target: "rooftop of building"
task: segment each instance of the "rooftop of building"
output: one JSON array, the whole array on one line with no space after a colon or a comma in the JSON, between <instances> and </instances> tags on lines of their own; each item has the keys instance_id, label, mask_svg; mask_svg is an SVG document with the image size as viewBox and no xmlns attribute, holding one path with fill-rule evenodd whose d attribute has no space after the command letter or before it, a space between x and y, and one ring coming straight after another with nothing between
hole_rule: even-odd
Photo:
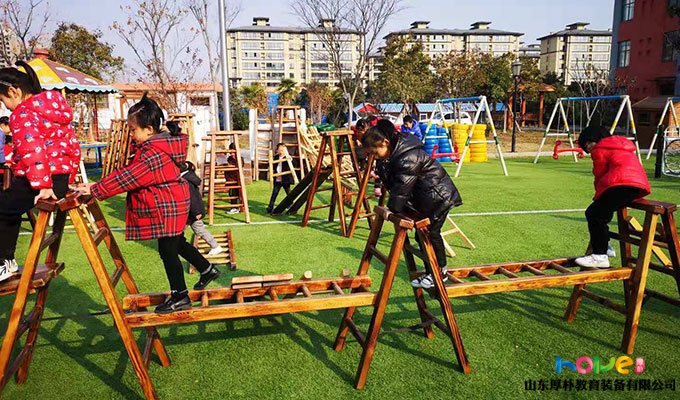
<instances>
[{"instance_id":1,"label":"rooftop of building","mask_svg":"<svg viewBox=\"0 0 680 400\"><path fill-rule=\"evenodd\" d=\"M546 35L537 39L538 40L548 39L548 38L564 36L611 36L612 34L611 30L598 30L588 29L587 27L590 23L582 22L576 22L566 26L566 29Z\"/></svg>"},{"instance_id":2,"label":"rooftop of building","mask_svg":"<svg viewBox=\"0 0 680 400\"><path fill-rule=\"evenodd\" d=\"M391 32L383 38L386 38L394 35L417 34L440 35L453 35L457 36L472 35L498 35L521 36L525 33L509 31L488 28L492 22L484 21L473 22L470 29L435 29L429 27L430 21L414 21L409 29L402 30Z\"/></svg>"},{"instance_id":3,"label":"rooftop of building","mask_svg":"<svg viewBox=\"0 0 680 400\"><path fill-rule=\"evenodd\" d=\"M331 19L325 19L319 22L319 27L314 28L306 27L284 26L271 26L268 17L254 17L252 25L234 27L227 30L228 33L243 32L265 32L288 33L299 33L297 34L323 32L322 24L333 26L335 21ZM335 30L338 33L360 34L362 33L356 30L337 27Z\"/></svg>"}]
</instances>

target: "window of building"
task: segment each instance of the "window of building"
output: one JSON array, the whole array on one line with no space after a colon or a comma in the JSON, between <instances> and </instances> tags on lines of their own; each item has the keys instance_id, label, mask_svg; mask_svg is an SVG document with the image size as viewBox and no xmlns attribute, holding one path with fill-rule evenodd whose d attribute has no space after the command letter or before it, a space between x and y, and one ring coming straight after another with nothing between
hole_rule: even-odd
<instances>
[{"instance_id":1,"label":"window of building","mask_svg":"<svg viewBox=\"0 0 680 400\"><path fill-rule=\"evenodd\" d=\"M622 6L623 7L622 12L622 21L628 21L633 19L634 13L634 9L635 1L633 0L624 0Z\"/></svg>"},{"instance_id":2,"label":"window of building","mask_svg":"<svg viewBox=\"0 0 680 400\"><path fill-rule=\"evenodd\" d=\"M680 31L675 31L671 32L667 32L664 34L662 53L662 61L664 62L677 61L678 55L678 50L675 46L680 38Z\"/></svg>"},{"instance_id":3,"label":"window of building","mask_svg":"<svg viewBox=\"0 0 680 400\"><path fill-rule=\"evenodd\" d=\"M274 53L268 53L266 54L266 58L269 60L283 60L284 58L284 53L280 52L276 52Z\"/></svg>"},{"instance_id":4,"label":"window of building","mask_svg":"<svg viewBox=\"0 0 680 400\"><path fill-rule=\"evenodd\" d=\"M592 48L593 51L598 52L605 52L609 53L610 51L610 46L608 45L594 45Z\"/></svg>"},{"instance_id":5,"label":"window of building","mask_svg":"<svg viewBox=\"0 0 680 400\"><path fill-rule=\"evenodd\" d=\"M578 42L580 43L589 42L589 37L587 36L573 36L571 39L572 42Z\"/></svg>"},{"instance_id":6,"label":"window of building","mask_svg":"<svg viewBox=\"0 0 680 400\"><path fill-rule=\"evenodd\" d=\"M639 112L637 116L637 121L639 126L650 126L651 124L651 117L650 113L646 112Z\"/></svg>"},{"instance_id":7,"label":"window of building","mask_svg":"<svg viewBox=\"0 0 680 400\"><path fill-rule=\"evenodd\" d=\"M241 35L242 35L242 39L260 39L260 33L258 32L242 32Z\"/></svg>"},{"instance_id":8,"label":"window of building","mask_svg":"<svg viewBox=\"0 0 680 400\"><path fill-rule=\"evenodd\" d=\"M260 49L261 46L259 42L244 42L241 44L241 48L245 50L256 50Z\"/></svg>"},{"instance_id":9,"label":"window of building","mask_svg":"<svg viewBox=\"0 0 680 400\"><path fill-rule=\"evenodd\" d=\"M631 46L630 41L623 41L618 44L619 47L618 50L618 61L617 66L621 68L629 66L630 60L630 56Z\"/></svg>"},{"instance_id":10,"label":"window of building","mask_svg":"<svg viewBox=\"0 0 680 400\"><path fill-rule=\"evenodd\" d=\"M269 39L281 40L284 39L284 34L282 33L267 33L266 36Z\"/></svg>"},{"instance_id":11,"label":"window of building","mask_svg":"<svg viewBox=\"0 0 680 400\"><path fill-rule=\"evenodd\" d=\"M283 50L284 48L284 43L282 42L269 42L265 43L265 49L270 50Z\"/></svg>"},{"instance_id":12,"label":"window of building","mask_svg":"<svg viewBox=\"0 0 680 400\"><path fill-rule=\"evenodd\" d=\"M593 42L606 43L612 42L611 41L611 36L594 36L593 38Z\"/></svg>"},{"instance_id":13,"label":"window of building","mask_svg":"<svg viewBox=\"0 0 680 400\"><path fill-rule=\"evenodd\" d=\"M193 96L189 98L190 104L192 106L210 106L210 97L198 96Z\"/></svg>"}]
</instances>

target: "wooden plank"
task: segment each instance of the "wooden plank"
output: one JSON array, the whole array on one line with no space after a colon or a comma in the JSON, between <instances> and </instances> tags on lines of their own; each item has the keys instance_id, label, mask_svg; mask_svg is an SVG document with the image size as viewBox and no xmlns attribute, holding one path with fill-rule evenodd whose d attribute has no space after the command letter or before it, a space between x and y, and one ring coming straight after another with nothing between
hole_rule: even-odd
<instances>
[{"instance_id":1,"label":"wooden plank","mask_svg":"<svg viewBox=\"0 0 680 400\"><path fill-rule=\"evenodd\" d=\"M234 285L250 283L262 283L264 277L260 275L257 275L253 276L247 276L233 277L231 283L232 287Z\"/></svg>"},{"instance_id":2,"label":"wooden plank","mask_svg":"<svg viewBox=\"0 0 680 400\"><path fill-rule=\"evenodd\" d=\"M515 291L564 286L571 286L579 284L613 281L620 280L629 279L633 270L630 268L612 268L605 270L595 270L576 272L570 275L549 275L520 277L510 280L495 280L479 282L466 282L462 284L447 286L447 292L449 297L459 297L486 294Z\"/></svg>"},{"instance_id":3,"label":"wooden plank","mask_svg":"<svg viewBox=\"0 0 680 400\"><path fill-rule=\"evenodd\" d=\"M375 293L363 292L323 298L299 298L277 301L255 301L246 303L224 304L201 308L194 308L167 314L157 314L153 312L136 312L126 314L126 321L132 327L145 327L228 319L253 317L298 312L313 311L374 305Z\"/></svg>"},{"instance_id":4,"label":"wooden plank","mask_svg":"<svg viewBox=\"0 0 680 400\"><path fill-rule=\"evenodd\" d=\"M241 284L231 285L231 288L235 290L243 289L262 288L262 283L243 283L245 284Z\"/></svg>"},{"instance_id":5,"label":"wooden plank","mask_svg":"<svg viewBox=\"0 0 680 400\"><path fill-rule=\"evenodd\" d=\"M476 270L481 273L488 276L498 273L499 268L503 268L510 272L515 273L521 272L524 266L529 265L539 270L546 269L549 263L553 262L565 266L569 266L574 265L573 258L560 258L558 259L547 259L516 262L485 264L467 267L461 267L451 268L450 271L454 276L461 278L467 278L472 270Z\"/></svg>"}]
</instances>

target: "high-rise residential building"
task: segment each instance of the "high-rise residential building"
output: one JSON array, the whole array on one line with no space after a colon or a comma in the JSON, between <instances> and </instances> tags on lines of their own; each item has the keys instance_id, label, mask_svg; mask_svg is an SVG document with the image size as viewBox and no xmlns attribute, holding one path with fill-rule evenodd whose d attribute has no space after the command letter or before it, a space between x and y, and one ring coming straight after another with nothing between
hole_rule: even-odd
<instances>
[{"instance_id":1,"label":"high-rise residential building","mask_svg":"<svg viewBox=\"0 0 680 400\"><path fill-rule=\"evenodd\" d=\"M520 47L518 53L519 58L528 58L540 60L541 53L541 49L540 44L533 44L525 45L524 43L520 43Z\"/></svg>"},{"instance_id":2,"label":"high-rise residential building","mask_svg":"<svg viewBox=\"0 0 680 400\"><path fill-rule=\"evenodd\" d=\"M317 81L331 85L338 82L337 75L330 60L326 44L318 34L324 29L333 28L335 21L330 19L321 20L319 28L311 29L307 27L282 27L270 26L268 17L255 17L252 25L227 29L227 47L230 79L232 86L237 87L254 83L261 83L270 88L275 88L283 78L293 79L299 83L307 83ZM351 74L359 60L364 38L362 33L348 29L336 28L336 40L343 50L340 55L343 74Z\"/></svg>"},{"instance_id":3,"label":"high-rise residential building","mask_svg":"<svg viewBox=\"0 0 680 400\"><path fill-rule=\"evenodd\" d=\"M542 74L552 72L567 85L575 81L587 81L596 78L606 77L606 72L609 68L612 34L611 30L593 30L587 28L590 23L579 22L567 25L565 30L555 32L537 39L540 41L541 52L539 64Z\"/></svg>"},{"instance_id":4,"label":"high-rise residential building","mask_svg":"<svg viewBox=\"0 0 680 400\"><path fill-rule=\"evenodd\" d=\"M432 58L454 51L476 51L500 56L507 53L518 54L522 33L491 29L491 22L476 22L472 24L470 29L435 29L429 27L430 21L414 21L409 29L389 33L385 38L387 44L399 38L406 38L409 43L423 42L423 52Z\"/></svg>"},{"instance_id":5,"label":"high-rise residential building","mask_svg":"<svg viewBox=\"0 0 680 400\"><path fill-rule=\"evenodd\" d=\"M680 9L680 0L657 0L653 2L629 0L616 0L614 4L613 23L613 41L611 61L611 73L616 82L636 101L649 96L671 96L680 92L673 90L678 83L678 43L680 43L680 19L672 11Z\"/></svg>"},{"instance_id":6,"label":"high-rise residential building","mask_svg":"<svg viewBox=\"0 0 680 400\"><path fill-rule=\"evenodd\" d=\"M1 29L0 36L0 67L5 67L10 66L10 63L6 60L10 60L14 58L13 55L19 52L19 42L15 34L5 26L0 28Z\"/></svg>"},{"instance_id":7,"label":"high-rise residential building","mask_svg":"<svg viewBox=\"0 0 680 400\"><path fill-rule=\"evenodd\" d=\"M384 55L384 47L380 47L376 52L369 54L367 62L367 73L368 81L372 82L376 80L380 73L383 65Z\"/></svg>"}]
</instances>

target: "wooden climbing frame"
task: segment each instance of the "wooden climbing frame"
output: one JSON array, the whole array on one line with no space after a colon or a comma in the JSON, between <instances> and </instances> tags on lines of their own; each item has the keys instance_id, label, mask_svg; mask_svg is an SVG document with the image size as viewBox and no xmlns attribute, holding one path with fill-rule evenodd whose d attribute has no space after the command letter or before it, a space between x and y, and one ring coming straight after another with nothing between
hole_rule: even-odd
<instances>
[{"instance_id":1,"label":"wooden climbing frame","mask_svg":"<svg viewBox=\"0 0 680 400\"><path fill-rule=\"evenodd\" d=\"M248 201L245 185L243 163L240 153L238 137L241 132L233 131L220 131L211 133L203 138L204 143L203 188L204 193L208 192L208 223L213 225L215 209L226 209L237 208L245 214L245 222L250 224L250 217ZM233 158L236 162L235 166L226 162L228 158ZM236 179L228 179L227 174L235 174ZM229 149L229 144L234 144L235 149ZM224 164L217 162L220 158L224 159ZM226 201L226 204L217 204L218 201ZM232 195L231 190L237 191L237 195ZM231 203L231 200L236 200L236 203Z\"/></svg>"},{"instance_id":2,"label":"wooden climbing frame","mask_svg":"<svg viewBox=\"0 0 680 400\"><path fill-rule=\"evenodd\" d=\"M216 241L224 250L222 253L213 256L207 255L211 248L210 245L197 235L194 235L193 246L198 249L201 254L209 261L213 264L220 265L227 265L232 271L236 270L236 260L232 235L231 230L227 230L224 234L217 234L213 236ZM196 270L192 264L189 269L189 273L194 273Z\"/></svg>"},{"instance_id":3,"label":"wooden climbing frame","mask_svg":"<svg viewBox=\"0 0 680 400\"><path fill-rule=\"evenodd\" d=\"M281 177L291 174L294 184L299 184L299 180L295 171L292 161L292 157L288 157L281 159L274 160L273 150L269 150L268 155L268 178L270 186L270 190L273 186L275 179ZM287 163L289 171L276 172L279 165L283 165Z\"/></svg>"},{"instance_id":4,"label":"wooden climbing frame","mask_svg":"<svg viewBox=\"0 0 680 400\"><path fill-rule=\"evenodd\" d=\"M196 166L198 162L198 158L196 150L198 146L195 135L194 128L194 114L190 113L174 113L168 115L168 120L175 122L179 125L182 133L187 135L189 144L187 154L187 161L191 162Z\"/></svg>"},{"instance_id":5,"label":"wooden climbing frame","mask_svg":"<svg viewBox=\"0 0 680 400\"><path fill-rule=\"evenodd\" d=\"M446 252L449 257L455 257L456 254L452 247L445 238L446 236L453 235L460 237L469 249L475 249L476 247L463 231L457 225L450 216L447 215L447 221L452 227L451 229L441 232L441 234Z\"/></svg>"},{"instance_id":6,"label":"wooden climbing frame","mask_svg":"<svg viewBox=\"0 0 680 400\"><path fill-rule=\"evenodd\" d=\"M268 172L268 154L274 147L274 139L273 135L274 129L273 116L270 115L266 120L272 122L267 125L260 125L258 117L258 110L253 109L249 112L255 112L255 119L250 122L254 125L255 135L255 151L252 152L254 156L253 165L253 180L260 180L263 172ZM268 126L265 128L260 126Z\"/></svg>"},{"instance_id":7,"label":"wooden climbing frame","mask_svg":"<svg viewBox=\"0 0 680 400\"><path fill-rule=\"evenodd\" d=\"M305 170L304 155L300 147L300 124L299 117L300 107L296 106L289 106L283 105L277 107L278 131L278 143L284 143L288 149L294 164L296 172L300 178L304 177L307 171Z\"/></svg>"},{"instance_id":8,"label":"wooden climbing frame","mask_svg":"<svg viewBox=\"0 0 680 400\"><path fill-rule=\"evenodd\" d=\"M101 176L104 177L108 175L116 169L123 167L127 164L128 158L130 157L132 138L127 124L127 120L123 119L114 119L111 122L108 144L105 157L103 163Z\"/></svg>"}]
</instances>

